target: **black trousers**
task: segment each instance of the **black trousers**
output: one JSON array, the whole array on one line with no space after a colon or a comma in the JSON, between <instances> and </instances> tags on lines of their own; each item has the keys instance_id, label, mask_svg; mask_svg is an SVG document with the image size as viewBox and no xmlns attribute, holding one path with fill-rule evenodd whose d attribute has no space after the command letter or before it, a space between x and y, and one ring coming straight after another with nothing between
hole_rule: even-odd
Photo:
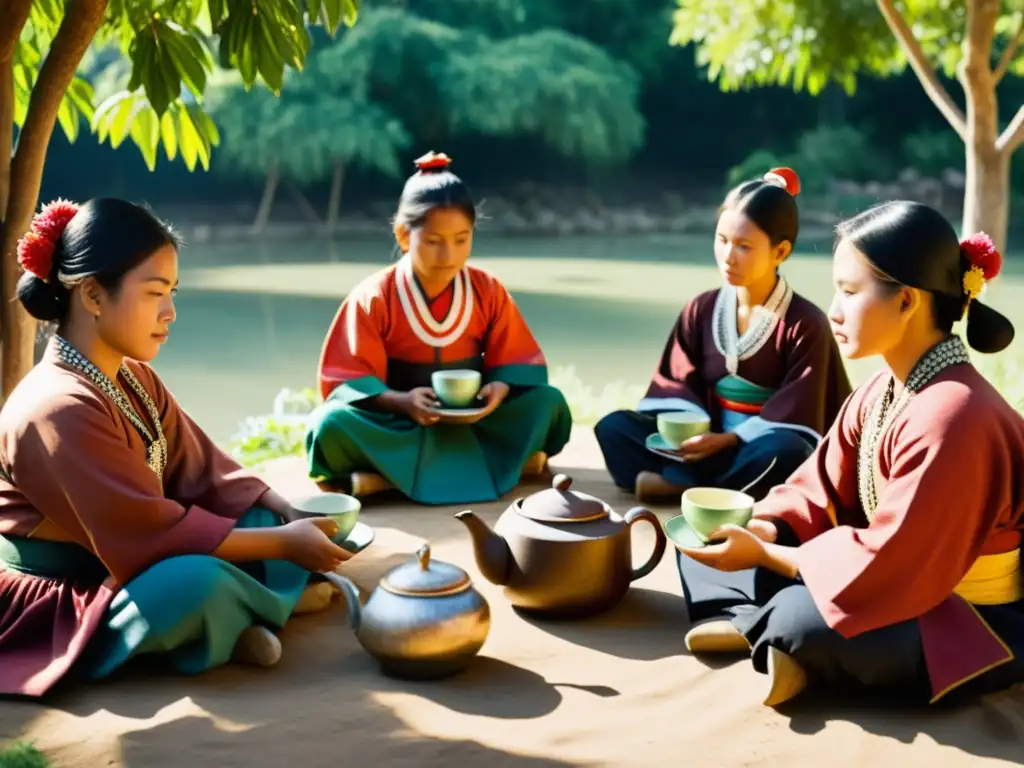
<instances>
[{"instance_id":1,"label":"black trousers","mask_svg":"<svg viewBox=\"0 0 1024 768\"><path fill-rule=\"evenodd\" d=\"M707 486L739 490L755 479L776 460L770 472L747 492L755 499L761 499L771 488L784 482L814 451L811 442L792 429L774 429L758 438L700 461L682 463L652 452L645 447L646 438L657 431L657 412L642 412L622 410L607 415L595 425L595 435L602 451L607 468L617 486L633 492L637 476L643 471L655 472L672 484L682 487Z\"/></svg>"},{"instance_id":2,"label":"black trousers","mask_svg":"<svg viewBox=\"0 0 1024 768\"><path fill-rule=\"evenodd\" d=\"M847 690L885 691L887 697L923 704L932 698L917 620L906 621L846 638L828 626L803 583L760 568L728 573L715 570L677 552L677 563L691 623L715 617L727 618L747 638L752 648L752 662L756 670L766 674L768 649L772 646L797 660L815 683ZM973 696L1006 688L1024 681L1024 601L1006 605L975 607L1013 652L1015 658L960 686L941 699L941 703L954 704ZM779 543L792 546L798 542L786 525L779 525Z\"/></svg>"}]
</instances>

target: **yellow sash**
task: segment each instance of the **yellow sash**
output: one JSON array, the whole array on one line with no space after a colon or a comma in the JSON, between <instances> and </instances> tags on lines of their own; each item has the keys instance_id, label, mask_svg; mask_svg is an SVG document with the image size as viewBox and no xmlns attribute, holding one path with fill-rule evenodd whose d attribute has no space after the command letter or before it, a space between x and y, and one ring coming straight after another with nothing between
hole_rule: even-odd
<instances>
[{"instance_id":1,"label":"yellow sash","mask_svg":"<svg viewBox=\"0 0 1024 768\"><path fill-rule=\"evenodd\" d=\"M1021 573L1020 550L1016 549L1010 552L980 556L953 591L974 605L995 605L1012 603L1024 598L1024 580Z\"/></svg>"}]
</instances>

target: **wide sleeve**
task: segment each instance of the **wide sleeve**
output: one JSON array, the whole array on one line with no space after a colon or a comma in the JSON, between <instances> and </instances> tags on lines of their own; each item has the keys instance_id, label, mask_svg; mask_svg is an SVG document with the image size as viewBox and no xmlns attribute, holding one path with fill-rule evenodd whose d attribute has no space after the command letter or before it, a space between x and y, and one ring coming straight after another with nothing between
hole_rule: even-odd
<instances>
[{"instance_id":1,"label":"wide sleeve","mask_svg":"<svg viewBox=\"0 0 1024 768\"><path fill-rule=\"evenodd\" d=\"M387 355L384 342L383 299L372 294L354 292L342 304L331 325L322 347L318 379L322 398L341 399L349 404L377 396L387 391Z\"/></svg>"},{"instance_id":2,"label":"wide sleeve","mask_svg":"<svg viewBox=\"0 0 1024 768\"><path fill-rule=\"evenodd\" d=\"M645 396L638 405L639 411L660 410L672 410L689 411L708 416L706 397L707 386L698 364L703 355L702 330L702 297L698 296L687 303L674 324L666 342Z\"/></svg>"},{"instance_id":3,"label":"wide sleeve","mask_svg":"<svg viewBox=\"0 0 1024 768\"><path fill-rule=\"evenodd\" d=\"M810 457L782 484L774 487L755 507L753 517L769 521L782 520L801 542L810 541L835 526L840 519L852 519L853 511L859 509L857 482L857 448L859 444L864 413L871 392L875 390L879 378L877 377L851 395L843 405L836 420Z\"/></svg>"},{"instance_id":4,"label":"wide sleeve","mask_svg":"<svg viewBox=\"0 0 1024 768\"><path fill-rule=\"evenodd\" d=\"M157 405L168 446L168 460L164 475L164 494L186 507L197 506L233 520L238 520L270 490L269 486L253 472L244 468L205 433L184 410L154 372L146 366L140 366L148 379L147 391L152 392Z\"/></svg>"},{"instance_id":5,"label":"wide sleeve","mask_svg":"<svg viewBox=\"0 0 1024 768\"><path fill-rule=\"evenodd\" d=\"M26 499L77 543L95 553L118 583L124 585L145 569L168 557L189 554L213 554L234 527L235 521L196 505L183 505L164 496L161 483L140 452L131 449L115 416L99 401L88 396L67 394L55 397L43 412L22 430L10 452L12 480Z\"/></svg>"},{"instance_id":6,"label":"wide sleeve","mask_svg":"<svg viewBox=\"0 0 1024 768\"><path fill-rule=\"evenodd\" d=\"M825 318L805 318L787 328L784 344L785 373L781 384L763 405L760 414L744 421L733 431L742 442L749 442L780 426L796 427L820 440L832 424L836 405L842 402L850 395L851 387L844 367L839 357L833 336Z\"/></svg>"},{"instance_id":7,"label":"wide sleeve","mask_svg":"<svg viewBox=\"0 0 1024 768\"><path fill-rule=\"evenodd\" d=\"M494 277L487 276L479 282L480 291L486 295L489 318L483 352L484 377L486 381L500 381L515 386L534 386L547 383L548 375L546 360L536 340L515 301L505 286Z\"/></svg>"},{"instance_id":8,"label":"wide sleeve","mask_svg":"<svg viewBox=\"0 0 1024 768\"><path fill-rule=\"evenodd\" d=\"M995 523L1008 512L1020 462L1020 451L1007 444L1004 431L979 408L966 407L970 397L963 397L959 406L933 398L907 406L893 434L887 483L880 493L876 510L867 528L840 526L823 533L796 549L796 560L801 576L828 625L847 637L921 616L947 599L977 558Z\"/></svg>"}]
</instances>

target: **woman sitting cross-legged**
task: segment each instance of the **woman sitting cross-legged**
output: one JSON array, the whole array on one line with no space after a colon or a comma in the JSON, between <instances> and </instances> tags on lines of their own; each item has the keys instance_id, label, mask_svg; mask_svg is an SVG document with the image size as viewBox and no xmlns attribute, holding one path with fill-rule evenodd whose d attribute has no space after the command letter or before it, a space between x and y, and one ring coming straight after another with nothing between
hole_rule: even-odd
<instances>
[{"instance_id":1,"label":"woman sitting cross-legged","mask_svg":"<svg viewBox=\"0 0 1024 768\"><path fill-rule=\"evenodd\" d=\"M368 277L348 293L322 345L318 384L325 403L313 413L307 436L309 474L325 489L337 488L361 497L394 488L416 503L437 505L492 501L511 491L522 477L545 474L548 458L562 451L571 433L571 414L562 392L548 384L546 360L510 293L496 277L469 263L476 221L476 206L464 182L449 170L449 157L431 153L417 160L418 171L406 181L395 218L394 235L403 255L397 263ZM463 370L482 383L472 416L464 415L459 423L446 422L433 382L436 372Z\"/></svg>"},{"instance_id":2,"label":"woman sitting cross-legged","mask_svg":"<svg viewBox=\"0 0 1024 768\"><path fill-rule=\"evenodd\" d=\"M311 575L334 569L351 554L331 541L338 525L326 519L300 519L287 501L217 447L180 407L147 362L155 358L175 318L174 298L178 284L177 239L150 211L121 199L95 199L80 207L62 200L45 207L18 246L23 269L16 293L30 316L58 324L42 360L15 388L0 411L0 693L42 697L61 679L102 679L133 657L158 658L182 673L198 673L234 659L266 666L277 662L282 648L275 633L293 613L327 607L332 589L325 581L310 585Z\"/></svg>"},{"instance_id":3,"label":"woman sitting cross-legged","mask_svg":"<svg viewBox=\"0 0 1024 768\"><path fill-rule=\"evenodd\" d=\"M798 206L799 180L791 169L778 167L761 178L742 183L728 193L719 213L713 253L725 284L695 296L684 307L671 332L647 392L637 409L608 413L594 429L613 482L645 501L674 498L693 486L713 486L737 490L745 487L756 499L787 478L811 453L850 392L849 381L823 311L795 292L778 270L791 254L799 231ZM660 413L681 412L705 419L710 429L678 445L657 445Z\"/></svg>"},{"instance_id":4,"label":"woman sitting cross-legged","mask_svg":"<svg viewBox=\"0 0 1024 768\"><path fill-rule=\"evenodd\" d=\"M978 351L992 353L1007 348L1014 334L1010 321L977 300L984 283L998 273L1002 259L984 234L960 243L951 225L935 210L917 203L891 201L841 224L832 266L836 293L829 314L843 354L851 358L881 355L887 368L853 393L814 456L756 506L747 527L724 526L707 547L681 550L678 563L692 623L709 620L690 629L685 642L693 653L736 652L750 654L755 669L770 676L767 704L774 706L798 695L808 683L911 697L924 701L952 700L1024 681L1024 584L1021 577L1021 529L1024 522L1024 419L972 365L965 345L951 329L967 310L966 341Z\"/></svg>"}]
</instances>

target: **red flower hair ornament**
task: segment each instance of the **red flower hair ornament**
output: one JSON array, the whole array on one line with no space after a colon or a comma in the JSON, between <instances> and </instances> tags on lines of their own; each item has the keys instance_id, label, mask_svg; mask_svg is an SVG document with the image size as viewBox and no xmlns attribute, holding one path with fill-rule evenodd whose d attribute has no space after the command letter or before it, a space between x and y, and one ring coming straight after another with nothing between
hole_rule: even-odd
<instances>
[{"instance_id":1,"label":"red flower hair ornament","mask_svg":"<svg viewBox=\"0 0 1024 768\"><path fill-rule=\"evenodd\" d=\"M426 172L446 169L452 162L451 158L444 153L438 153L431 151L413 161L420 172Z\"/></svg>"},{"instance_id":2,"label":"red flower hair ornament","mask_svg":"<svg viewBox=\"0 0 1024 768\"><path fill-rule=\"evenodd\" d=\"M43 206L39 213L33 218L29 231L19 240L17 248L18 260L23 269L47 283L53 264L53 256L57 243L68 224L80 209L77 204L67 200L58 199Z\"/></svg>"},{"instance_id":3,"label":"red flower hair ornament","mask_svg":"<svg viewBox=\"0 0 1024 768\"><path fill-rule=\"evenodd\" d=\"M971 265L963 277L962 286L969 300L977 298L981 293L986 283L996 277L1002 269L1003 259L991 238L985 232L979 232L962 241L960 245L961 251L967 258Z\"/></svg>"},{"instance_id":4,"label":"red flower hair ornament","mask_svg":"<svg viewBox=\"0 0 1024 768\"><path fill-rule=\"evenodd\" d=\"M796 197L799 193L801 189L800 179L796 172L791 168L787 167L778 167L772 169L764 175L763 180L767 183L772 184L786 190L791 196Z\"/></svg>"}]
</instances>

